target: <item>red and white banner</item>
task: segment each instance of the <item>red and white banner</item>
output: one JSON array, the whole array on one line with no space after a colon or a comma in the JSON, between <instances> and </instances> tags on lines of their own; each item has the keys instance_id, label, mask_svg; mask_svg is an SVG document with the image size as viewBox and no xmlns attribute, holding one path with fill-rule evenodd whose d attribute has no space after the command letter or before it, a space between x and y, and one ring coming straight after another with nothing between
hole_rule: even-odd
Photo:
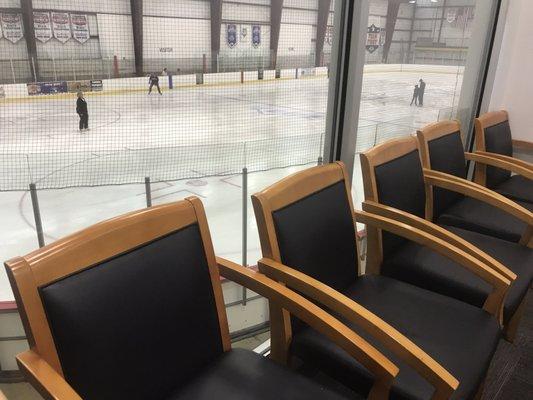
<instances>
[{"instance_id":1,"label":"red and white banner","mask_svg":"<svg viewBox=\"0 0 533 400\"><path fill-rule=\"evenodd\" d=\"M71 22L72 32L74 39L81 43L85 43L90 37L87 15L81 14L70 14Z\"/></svg>"},{"instance_id":2,"label":"red and white banner","mask_svg":"<svg viewBox=\"0 0 533 400\"><path fill-rule=\"evenodd\" d=\"M22 18L21 14L9 13L2 13L1 16L1 22L3 34L5 38L13 43L17 43L23 36Z\"/></svg>"},{"instance_id":3,"label":"red and white banner","mask_svg":"<svg viewBox=\"0 0 533 400\"><path fill-rule=\"evenodd\" d=\"M52 27L49 12L34 12L33 14L35 37L36 39L44 43L52 38Z\"/></svg>"},{"instance_id":4,"label":"red and white banner","mask_svg":"<svg viewBox=\"0 0 533 400\"><path fill-rule=\"evenodd\" d=\"M69 14L60 12L52 12L51 15L53 31L54 37L59 41L63 43L67 42L72 36L70 28L70 21Z\"/></svg>"}]
</instances>

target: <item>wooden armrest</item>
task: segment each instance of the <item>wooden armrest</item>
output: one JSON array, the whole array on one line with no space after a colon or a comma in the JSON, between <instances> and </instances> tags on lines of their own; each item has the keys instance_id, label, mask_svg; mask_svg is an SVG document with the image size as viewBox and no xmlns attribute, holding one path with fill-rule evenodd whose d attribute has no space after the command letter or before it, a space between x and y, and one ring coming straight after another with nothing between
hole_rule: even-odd
<instances>
[{"instance_id":1,"label":"wooden armrest","mask_svg":"<svg viewBox=\"0 0 533 400\"><path fill-rule=\"evenodd\" d=\"M455 234L443 228L436 224L425 219L395 208L371 201L363 201L362 206L363 210L375 214L406 224L423 231L429 234L445 241L451 245L478 259L495 270L509 280L514 281L517 277L515 273L510 270L501 263L474 245Z\"/></svg>"},{"instance_id":2,"label":"wooden armrest","mask_svg":"<svg viewBox=\"0 0 533 400\"><path fill-rule=\"evenodd\" d=\"M368 399L380 399L387 398L393 380L400 370L394 364L373 346L341 322L307 299L261 273L256 272L225 259L217 257L217 262L221 275L267 298L308 324L316 330L326 336L356 359L375 375L375 382Z\"/></svg>"},{"instance_id":3,"label":"wooden armrest","mask_svg":"<svg viewBox=\"0 0 533 400\"><path fill-rule=\"evenodd\" d=\"M454 191L487 203L493 206L501 209L521 220L528 225L527 231L530 231L533 225L533 213L516 203L499 194L471 181L448 174L424 168L424 176L426 183L449 190ZM527 244L527 242L521 244Z\"/></svg>"},{"instance_id":4,"label":"wooden armrest","mask_svg":"<svg viewBox=\"0 0 533 400\"><path fill-rule=\"evenodd\" d=\"M21 371L23 371L33 387L37 389L44 398L56 400L83 400L57 371L56 371L33 350L29 350L17 355L17 361Z\"/></svg>"},{"instance_id":5,"label":"wooden armrest","mask_svg":"<svg viewBox=\"0 0 533 400\"><path fill-rule=\"evenodd\" d=\"M504 298L511 283L511 280L505 277L473 256L451 245L446 241L433 236L421 230L407 224L392 219L362 211L355 210L355 214L357 222L361 222L406 238L421 245L425 246L461 265L481 278L493 286L493 290L486 299L483 309L492 314L502 323Z\"/></svg>"},{"instance_id":6,"label":"wooden armrest","mask_svg":"<svg viewBox=\"0 0 533 400\"><path fill-rule=\"evenodd\" d=\"M517 158L504 155L490 152L482 151L475 151L475 153L483 155L486 155L491 157L496 158L513 163L527 169L532 170L533 170L533 164L531 163Z\"/></svg>"},{"instance_id":7,"label":"wooden armrest","mask_svg":"<svg viewBox=\"0 0 533 400\"><path fill-rule=\"evenodd\" d=\"M287 285L345 318L349 321L358 325L399 357L435 387L435 393L433 399L448 399L456 389L459 383L451 374L415 344L386 322L356 302L321 282L292 268L267 258L263 258L258 263L260 270L270 277Z\"/></svg>"},{"instance_id":8,"label":"wooden armrest","mask_svg":"<svg viewBox=\"0 0 533 400\"><path fill-rule=\"evenodd\" d=\"M474 162L483 164L488 165L499 168L518 174L528 179L533 179L533 169L525 167L515 162L513 158L504 156L506 159L500 157L496 157L491 153L477 152L473 153L465 152L465 158Z\"/></svg>"}]
</instances>

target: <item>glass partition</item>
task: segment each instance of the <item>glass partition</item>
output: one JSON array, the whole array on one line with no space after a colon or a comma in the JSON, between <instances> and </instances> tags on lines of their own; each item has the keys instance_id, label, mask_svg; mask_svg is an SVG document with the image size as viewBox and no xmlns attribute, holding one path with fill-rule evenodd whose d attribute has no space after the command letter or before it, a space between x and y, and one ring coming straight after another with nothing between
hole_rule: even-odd
<instances>
[{"instance_id":1,"label":"glass partition","mask_svg":"<svg viewBox=\"0 0 533 400\"><path fill-rule=\"evenodd\" d=\"M204 203L217 255L254 267L262 252L249 196L289 174L321 162L325 137L330 67L336 62L331 58L335 1L301 0L272 1L268 0L208 1L113 0L56 2L46 0L33 2L33 27L24 26L26 10L15 0L5 9L0 3L0 16L11 23L0 38L0 199L4 224L0 232L0 258L4 260L27 252L97 222L133 210L197 195ZM235 285L223 285L232 333L267 325L268 311L265 301ZM3 269L0 273L0 301L14 299Z\"/></svg>"},{"instance_id":2,"label":"glass partition","mask_svg":"<svg viewBox=\"0 0 533 400\"><path fill-rule=\"evenodd\" d=\"M449 119L460 119L464 133L469 132L472 118L476 111L487 53L492 31L496 0L417 0L402 2L382 0L369 0L368 26L365 39L365 59L353 180L356 205L364 199L359 154L389 139L415 133L417 129L434 122Z\"/></svg>"}]
</instances>

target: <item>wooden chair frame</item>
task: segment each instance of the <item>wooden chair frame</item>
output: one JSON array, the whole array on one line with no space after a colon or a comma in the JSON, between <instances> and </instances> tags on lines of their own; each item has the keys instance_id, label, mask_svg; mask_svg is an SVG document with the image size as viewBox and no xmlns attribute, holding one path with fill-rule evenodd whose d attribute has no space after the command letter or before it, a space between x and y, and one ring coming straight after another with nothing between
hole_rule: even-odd
<instances>
[{"instance_id":1,"label":"wooden chair frame","mask_svg":"<svg viewBox=\"0 0 533 400\"><path fill-rule=\"evenodd\" d=\"M51 333L38 292L39 287L94 266L110 258L193 224L198 224L214 291L216 307L219 319L221 339L224 351L232 350L225 308L220 281L220 274L266 297L303 320L328 337L374 372L379 379L368 399L388 399L388 391L399 370L389 359L345 325L308 300L265 276L224 259L215 257L204 209L200 200L193 196L182 201L132 212L97 224L42 248L23 257L17 257L7 262L6 266L19 307L31 349L17 356L17 362L29 381L46 399L77 400L82 399L65 380Z\"/></svg>"},{"instance_id":2,"label":"wooden chair frame","mask_svg":"<svg viewBox=\"0 0 533 400\"><path fill-rule=\"evenodd\" d=\"M366 212L359 212L354 210L350 193L348 176L342 163L337 162L328 165L311 168L288 177L252 196L252 200L258 225L263 257L259 262L259 270L268 276L302 293L313 300L358 325L373 336L424 377L436 388L433 399L444 399L449 397L457 387L457 380L425 352L387 323L357 303L324 284L288 266L282 264L272 213L305 197L341 181L345 182L347 199L352 210L354 225L357 221L383 229L419 242L430 247L478 272L495 287L494 295L486 307L499 317L505 293L510 284L510 280L494 271L465 251L451 246L443 240L400 222ZM292 333L289 315L280 305L271 302L271 356L280 362L285 363L289 361L288 349L292 338Z\"/></svg>"},{"instance_id":3,"label":"wooden chair frame","mask_svg":"<svg viewBox=\"0 0 533 400\"><path fill-rule=\"evenodd\" d=\"M403 211L398 209L380 204L375 171L376 167L408 154L418 149L418 141L414 136L390 140L371 149L361 155L361 159L365 196L363 204L363 210L406 224L462 251L481 263L476 265L463 261L458 263L493 286L493 291L488 297L483 307L487 311L496 316L501 324L503 321L503 307L505 293L507 289L504 280L508 284L516 279L516 275L502 264L472 244L428 220ZM379 273L381 264L383 260L383 251L382 230L370 224L367 228L368 243L367 256L367 267L374 273ZM425 176L427 195L427 187L430 182ZM435 247L435 251L439 252Z\"/></svg>"},{"instance_id":4,"label":"wooden chair frame","mask_svg":"<svg viewBox=\"0 0 533 400\"><path fill-rule=\"evenodd\" d=\"M468 159L476 162L475 170L474 181L482 186L486 186L486 166L488 165L506 170L523 176L529 179L533 179L533 164L516 158L486 151L485 138L485 129L509 120L507 111L503 110L500 111L488 112L475 119L475 153L466 153Z\"/></svg>"},{"instance_id":5,"label":"wooden chair frame","mask_svg":"<svg viewBox=\"0 0 533 400\"><path fill-rule=\"evenodd\" d=\"M424 169L426 188L426 219L414 215L379 203L379 199L375 174L375 167L383 164L419 149L420 143L416 137L411 136L403 138L390 140L371 149L361 155L361 160L365 197L363 204L363 210L401 222L428 233L465 252L489 267L499 275L511 282L517 278L516 274L494 258L462 238L428 220L428 207L431 211L433 206L427 207L428 198L430 193L432 199L431 181L431 172ZM375 273L379 273L379 268L383 260L382 234L380 230L367 225L368 246L367 253L367 269L369 268ZM515 314L511 318L504 330L507 339L511 341L514 337L524 308L525 299ZM487 310L493 309L494 299L487 298L483 308ZM500 310L498 317L501 325L503 322L503 306ZM480 272L487 272L470 270L481 278ZM463 184L463 180L455 176L456 180ZM451 128L451 132L456 132L456 125ZM478 187L478 190L484 189L490 193L488 189Z\"/></svg>"},{"instance_id":6,"label":"wooden chair frame","mask_svg":"<svg viewBox=\"0 0 533 400\"><path fill-rule=\"evenodd\" d=\"M428 143L433 140L457 132L461 132L461 128L458 121L449 120L431 124L417 131L417 135L422 164L424 169L424 174L426 186L426 219L433 221L433 188L434 186L457 192L469 197L485 202L506 212L525 222L527 226L520 240L520 244L533 248L533 213L511 200L489 189L474 182L448 174L437 171L431 170L431 166ZM469 157L468 154L464 157Z\"/></svg>"}]
</instances>

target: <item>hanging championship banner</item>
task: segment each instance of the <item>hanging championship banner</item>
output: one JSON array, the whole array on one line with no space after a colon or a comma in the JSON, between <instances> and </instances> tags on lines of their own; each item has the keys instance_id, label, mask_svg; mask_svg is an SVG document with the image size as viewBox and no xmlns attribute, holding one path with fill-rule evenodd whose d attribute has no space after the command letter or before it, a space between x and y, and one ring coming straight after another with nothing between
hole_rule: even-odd
<instances>
[{"instance_id":1,"label":"hanging championship banner","mask_svg":"<svg viewBox=\"0 0 533 400\"><path fill-rule=\"evenodd\" d=\"M70 26L70 21L68 13L56 12L52 12L51 15L53 30L54 37L60 42L65 43L72 37Z\"/></svg>"},{"instance_id":2,"label":"hanging championship banner","mask_svg":"<svg viewBox=\"0 0 533 400\"><path fill-rule=\"evenodd\" d=\"M457 13L457 9L451 9L447 11L446 18L447 22L451 24L452 23L456 20Z\"/></svg>"},{"instance_id":3,"label":"hanging championship banner","mask_svg":"<svg viewBox=\"0 0 533 400\"><path fill-rule=\"evenodd\" d=\"M1 22L3 34L5 38L13 43L17 43L23 37L22 18L21 14L7 13L3 13L1 16Z\"/></svg>"},{"instance_id":4,"label":"hanging championship banner","mask_svg":"<svg viewBox=\"0 0 533 400\"><path fill-rule=\"evenodd\" d=\"M332 45L333 41L333 26L327 26L324 39L325 43L329 45Z\"/></svg>"},{"instance_id":5,"label":"hanging championship banner","mask_svg":"<svg viewBox=\"0 0 533 400\"><path fill-rule=\"evenodd\" d=\"M368 52L372 53L379 48L380 44L381 29L373 24L367 28L367 32L366 49Z\"/></svg>"},{"instance_id":6,"label":"hanging championship banner","mask_svg":"<svg viewBox=\"0 0 533 400\"><path fill-rule=\"evenodd\" d=\"M233 48L237 43L237 26L234 24L228 24L227 27L227 43L230 48Z\"/></svg>"},{"instance_id":7,"label":"hanging championship banner","mask_svg":"<svg viewBox=\"0 0 533 400\"><path fill-rule=\"evenodd\" d=\"M81 43L85 43L90 37L87 15L79 14L70 14L71 21L72 33L74 39Z\"/></svg>"},{"instance_id":8,"label":"hanging championship banner","mask_svg":"<svg viewBox=\"0 0 533 400\"><path fill-rule=\"evenodd\" d=\"M261 26L259 25L252 25L252 44L255 48L256 47L260 46L261 42Z\"/></svg>"},{"instance_id":9,"label":"hanging championship banner","mask_svg":"<svg viewBox=\"0 0 533 400\"><path fill-rule=\"evenodd\" d=\"M33 14L35 37L36 39L44 43L52 38L52 28L51 24L50 15L48 12L34 12Z\"/></svg>"}]
</instances>

